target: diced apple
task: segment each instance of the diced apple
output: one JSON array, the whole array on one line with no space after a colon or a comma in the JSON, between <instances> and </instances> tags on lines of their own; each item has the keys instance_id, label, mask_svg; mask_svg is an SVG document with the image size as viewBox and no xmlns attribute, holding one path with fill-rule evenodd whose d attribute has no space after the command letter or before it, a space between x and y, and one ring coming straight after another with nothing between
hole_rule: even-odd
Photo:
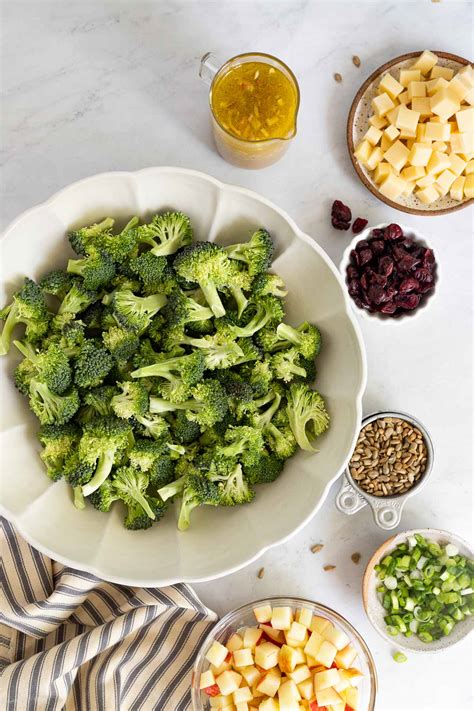
<instances>
[{"instance_id":1,"label":"diced apple","mask_svg":"<svg viewBox=\"0 0 474 711\"><path fill-rule=\"evenodd\" d=\"M258 707L258 711L280 711L280 708L278 703L275 699L271 698L268 698L261 702Z\"/></svg>"},{"instance_id":2,"label":"diced apple","mask_svg":"<svg viewBox=\"0 0 474 711\"><path fill-rule=\"evenodd\" d=\"M435 54L428 50L424 50L420 56L417 59L412 66L412 69L420 69L421 74L425 75L438 63L438 58Z\"/></svg>"},{"instance_id":3,"label":"diced apple","mask_svg":"<svg viewBox=\"0 0 474 711\"><path fill-rule=\"evenodd\" d=\"M256 608L255 607L253 611L256 619L259 623L266 623L271 621L272 615L272 609L271 605L265 605Z\"/></svg>"},{"instance_id":4,"label":"diced apple","mask_svg":"<svg viewBox=\"0 0 474 711\"><path fill-rule=\"evenodd\" d=\"M239 688L242 679L242 675L234 671L229 670L224 672L216 678L216 682L222 695L230 695Z\"/></svg>"},{"instance_id":5,"label":"diced apple","mask_svg":"<svg viewBox=\"0 0 474 711\"><path fill-rule=\"evenodd\" d=\"M251 690L248 686L244 686L239 688L233 692L233 700L235 704L242 702L246 702L252 699L253 697Z\"/></svg>"},{"instance_id":6,"label":"diced apple","mask_svg":"<svg viewBox=\"0 0 474 711\"><path fill-rule=\"evenodd\" d=\"M349 638L345 632L335 626L331 624L324 631L322 635L324 639L330 642L335 646L337 650L341 650L350 642Z\"/></svg>"},{"instance_id":7,"label":"diced apple","mask_svg":"<svg viewBox=\"0 0 474 711\"><path fill-rule=\"evenodd\" d=\"M227 649L231 652L233 652L237 650L242 649L243 645L243 641L242 637L238 634L234 632L229 639L226 644Z\"/></svg>"},{"instance_id":8,"label":"diced apple","mask_svg":"<svg viewBox=\"0 0 474 711\"><path fill-rule=\"evenodd\" d=\"M285 641L285 635L283 631L274 629L271 625L261 624L260 628L265 634L268 637L277 644L282 645Z\"/></svg>"},{"instance_id":9,"label":"diced apple","mask_svg":"<svg viewBox=\"0 0 474 711\"><path fill-rule=\"evenodd\" d=\"M293 680L289 679L289 680L282 682L279 688L278 693L280 703L281 705L282 699L294 699L298 701L301 700L301 696L295 683Z\"/></svg>"},{"instance_id":10,"label":"diced apple","mask_svg":"<svg viewBox=\"0 0 474 711\"><path fill-rule=\"evenodd\" d=\"M306 664L302 664L295 667L294 671L287 673L288 677L294 681L297 685L303 681L311 677L312 672Z\"/></svg>"},{"instance_id":11,"label":"diced apple","mask_svg":"<svg viewBox=\"0 0 474 711\"><path fill-rule=\"evenodd\" d=\"M275 668L270 670L263 675L256 687L259 692L270 697L274 697L278 690L280 685L281 677L279 670Z\"/></svg>"},{"instance_id":12,"label":"diced apple","mask_svg":"<svg viewBox=\"0 0 474 711\"><path fill-rule=\"evenodd\" d=\"M450 68L437 65L432 68L430 76L431 79L435 79L441 77L448 81L451 80L454 74L454 70Z\"/></svg>"},{"instance_id":13,"label":"diced apple","mask_svg":"<svg viewBox=\"0 0 474 711\"><path fill-rule=\"evenodd\" d=\"M297 622L309 629L312 621L313 616L311 610L307 608L301 608L297 614Z\"/></svg>"},{"instance_id":14,"label":"diced apple","mask_svg":"<svg viewBox=\"0 0 474 711\"><path fill-rule=\"evenodd\" d=\"M259 681L261 676L261 672L253 665L239 669L239 672L243 677L248 686L253 686Z\"/></svg>"},{"instance_id":15,"label":"diced apple","mask_svg":"<svg viewBox=\"0 0 474 711\"><path fill-rule=\"evenodd\" d=\"M374 111L377 116L382 117L389 111L395 107L395 105L393 101L388 94L385 92L377 96L372 99L372 107Z\"/></svg>"},{"instance_id":16,"label":"diced apple","mask_svg":"<svg viewBox=\"0 0 474 711\"><path fill-rule=\"evenodd\" d=\"M350 667L357 655L357 651L351 643L349 643L342 649L338 651L335 657L335 662L337 666L347 670Z\"/></svg>"},{"instance_id":17,"label":"diced apple","mask_svg":"<svg viewBox=\"0 0 474 711\"><path fill-rule=\"evenodd\" d=\"M355 711L359 711L360 707L360 695L359 688L351 687L346 690L346 694L345 701L346 699L346 704L350 707Z\"/></svg>"},{"instance_id":18,"label":"diced apple","mask_svg":"<svg viewBox=\"0 0 474 711\"><path fill-rule=\"evenodd\" d=\"M294 621L291 624L290 628L286 634L286 636L296 641L303 642L307 634L307 627L299 622Z\"/></svg>"},{"instance_id":19,"label":"diced apple","mask_svg":"<svg viewBox=\"0 0 474 711\"><path fill-rule=\"evenodd\" d=\"M293 613L290 607L274 607L272 612L271 625L274 629L281 630L289 630L291 626L293 619Z\"/></svg>"},{"instance_id":20,"label":"diced apple","mask_svg":"<svg viewBox=\"0 0 474 711\"><path fill-rule=\"evenodd\" d=\"M323 640L317 652L314 657L318 662L329 668L334 661L337 650L334 644L327 640Z\"/></svg>"},{"instance_id":21,"label":"diced apple","mask_svg":"<svg viewBox=\"0 0 474 711\"><path fill-rule=\"evenodd\" d=\"M297 663L296 652L295 648L285 644L281 647L278 662L280 670L284 673L292 672L296 667Z\"/></svg>"},{"instance_id":22,"label":"diced apple","mask_svg":"<svg viewBox=\"0 0 474 711\"><path fill-rule=\"evenodd\" d=\"M319 616L314 615L310 628L311 632L317 632L322 636L323 631L330 623L329 619Z\"/></svg>"},{"instance_id":23,"label":"diced apple","mask_svg":"<svg viewBox=\"0 0 474 711\"><path fill-rule=\"evenodd\" d=\"M448 148L448 144L444 142L438 141L436 141L431 144L431 147L433 151L446 152Z\"/></svg>"},{"instance_id":24,"label":"diced apple","mask_svg":"<svg viewBox=\"0 0 474 711\"><path fill-rule=\"evenodd\" d=\"M335 668L331 668L324 671L319 672L315 673L313 678L314 682L314 686L315 692L324 689L334 686L340 682L340 677L339 670Z\"/></svg>"},{"instance_id":25,"label":"diced apple","mask_svg":"<svg viewBox=\"0 0 474 711\"><path fill-rule=\"evenodd\" d=\"M298 690L303 699L310 701L314 696L313 679L310 677L297 684Z\"/></svg>"},{"instance_id":26,"label":"diced apple","mask_svg":"<svg viewBox=\"0 0 474 711\"><path fill-rule=\"evenodd\" d=\"M215 683L215 678L213 673L211 669L208 669L201 674L200 680L200 684L199 688L202 689L213 686Z\"/></svg>"},{"instance_id":27,"label":"diced apple","mask_svg":"<svg viewBox=\"0 0 474 711\"><path fill-rule=\"evenodd\" d=\"M227 656L229 651L226 646L222 645L216 640L211 646L205 656L205 659L218 668L223 663Z\"/></svg>"},{"instance_id":28,"label":"diced apple","mask_svg":"<svg viewBox=\"0 0 474 711\"><path fill-rule=\"evenodd\" d=\"M233 700L232 695L225 696L220 694L209 698L209 703L212 708L217 710L220 709L228 709L229 707L233 707Z\"/></svg>"},{"instance_id":29,"label":"diced apple","mask_svg":"<svg viewBox=\"0 0 474 711\"><path fill-rule=\"evenodd\" d=\"M344 696L341 692L345 691L350 685L350 681L344 669L339 669L339 682L334 685L334 689L344 698Z\"/></svg>"},{"instance_id":30,"label":"diced apple","mask_svg":"<svg viewBox=\"0 0 474 711\"><path fill-rule=\"evenodd\" d=\"M243 647L250 649L254 649L261 638L263 633L261 629L254 627L247 627L244 633L243 642Z\"/></svg>"},{"instance_id":31,"label":"diced apple","mask_svg":"<svg viewBox=\"0 0 474 711\"><path fill-rule=\"evenodd\" d=\"M317 691L316 692L316 700L320 706L327 706L340 703L343 701L340 695L331 687L330 687Z\"/></svg>"},{"instance_id":32,"label":"diced apple","mask_svg":"<svg viewBox=\"0 0 474 711\"><path fill-rule=\"evenodd\" d=\"M305 664L306 662L306 656L304 652L304 649L300 647L293 647L294 652L297 665L300 664Z\"/></svg>"},{"instance_id":33,"label":"diced apple","mask_svg":"<svg viewBox=\"0 0 474 711\"><path fill-rule=\"evenodd\" d=\"M344 671L345 676L349 679L350 684L353 686L357 686L363 678L363 673L358 669L352 667Z\"/></svg>"},{"instance_id":34,"label":"diced apple","mask_svg":"<svg viewBox=\"0 0 474 711\"><path fill-rule=\"evenodd\" d=\"M465 177L461 175L456 178L456 179L451 186L450 191L450 196L453 200L462 201L464 196L464 189Z\"/></svg>"},{"instance_id":35,"label":"diced apple","mask_svg":"<svg viewBox=\"0 0 474 711\"><path fill-rule=\"evenodd\" d=\"M321 644L324 640L321 634L317 631L313 631L307 643L304 648L304 653L308 656L315 658Z\"/></svg>"},{"instance_id":36,"label":"diced apple","mask_svg":"<svg viewBox=\"0 0 474 711\"><path fill-rule=\"evenodd\" d=\"M252 650L248 648L242 648L244 649L235 650L233 653L233 662L235 667L238 668L252 666L254 662Z\"/></svg>"},{"instance_id":37,"label":"diced apple","mask_svg":"<svg viewBox=\"0 0 474 711\"><path fill-rule=\"evenodd\" d=\"M468 175L474 173L474 160L470 159L466 164L464 170L465 175ZM451 169L454 172L456 172L453 166L452 164ZM451 158L456 158L459 156L451 156Z\"/></svg>"},{"instance_id":38,"label":"diced apple","mask_svg":"<svg viewBox=\"0 0 474 711\"><path fill-rule=\"evenodd\" d=\"M265 642L255 647L255 664L264 669L267 670L277 665L279 660L280 648L271 642Z\"/></svg>"},{"instance_id":39,"label":"diced apple","mask_svg":"<svg viewBox=\"0 0 474 711\"><path fill-rule=\"evenodd\" d=\"M249 706L247 702L240 702L235 705L235 711L249 711Z\"/></svg>"}]
</instances>

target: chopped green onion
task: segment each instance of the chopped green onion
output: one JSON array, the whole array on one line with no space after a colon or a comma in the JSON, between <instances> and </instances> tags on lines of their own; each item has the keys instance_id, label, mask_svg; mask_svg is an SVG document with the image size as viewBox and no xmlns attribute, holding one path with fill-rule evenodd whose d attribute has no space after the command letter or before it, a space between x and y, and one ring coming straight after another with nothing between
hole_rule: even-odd
<instances>
[{"instance_id":1,"label":"chopped green onion","mask_svg":"<svg viewBox=\"0 0 474 711\"><path fill-rule=\"evenodd\" d=\"M393 658L395 662L400 663L404 663L407 661L407 657L404 653L400 652L396 652L393 654Z\"/></svg>"},{"instance_id":2,"label":"chopped green onion","mask_svg":"<svg viewBox=\"0 0 474 711\"><path fill-rule=\"evenodd\" d=\"M397 587L397 580L394 576L390 576L386 578L385 577L384 583L385 587L390 590L395 590Z\"/></svg>"},{"instance_id":3,"label":"chopped green onion","mask_svg":"<svg viewBox=\"0 0 474 711\"><path fill-rule=\"evenodd\" d=\"M459 551L457 547L453 544L449 543L451 544L447 544L445 549L446 555L450 556L448 557L453 557L457 555Z\"/></svg>"}]
</instances>

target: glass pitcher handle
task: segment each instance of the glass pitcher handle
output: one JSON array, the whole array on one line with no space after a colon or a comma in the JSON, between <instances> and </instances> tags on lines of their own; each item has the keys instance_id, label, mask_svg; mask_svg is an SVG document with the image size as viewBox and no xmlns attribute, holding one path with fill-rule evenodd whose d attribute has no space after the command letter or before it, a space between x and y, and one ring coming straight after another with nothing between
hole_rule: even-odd
<instances>
[{"instance_id":1,"label":"glass pitcher handle","mask_svg":"<svg viewBox=\"0 0 474 711\"><path fill-rule=\"evenodd\" d=\"M221 65L218 61L215 54L211 52L207 52L201 59L200 63L199 74L200 77L206 84L211 85L212 82Z\"/></svg>"}]
</instances>

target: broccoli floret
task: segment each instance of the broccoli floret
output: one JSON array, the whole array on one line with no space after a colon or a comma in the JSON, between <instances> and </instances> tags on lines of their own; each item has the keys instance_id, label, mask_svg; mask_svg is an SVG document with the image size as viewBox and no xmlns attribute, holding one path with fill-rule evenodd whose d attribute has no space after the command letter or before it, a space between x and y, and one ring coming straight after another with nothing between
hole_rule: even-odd
<instances>
[{"instance_id":1,"label":"broccoli floret","mask_svg":"<svg viewBox=\"0 0 474 711\"><path fill-rule=\"evenodd\" d=\"M282 396L277 387L273 385L269 392L261 398L254 400L254 404L257 409L255 413L251 415L251 422L253 426L263 431L271 421L281 404Z\"/></svg>"},{"instance_id":2,"label":"broccoli floret","mask_svg":"<svg viewBox=\"0 0 474 711\"><path fill-rule=\"evenodd\" d=\"M125 275L121 274L113 278L108 286L113 288L104 294L101 301L104 306L108 306L112 305L115 294L119 291L129 290L133 292L141 290L142 286L139 280L130 278Z\"/></svg>"},{"instance_id":3,"label":"broccoli floret","mask_svg":"<svg viewBox=\"0 0 474 711\"><path fill-rule=\"evenodd\" d=\"M81 488L82 493L82 486L88 482L94 474L95 468L92 464L84 462L80 456L78 451L76 450L66 459L64 467L64 477L73 488Z\"/></svg>"},{"instance_id":4,"label":"broccoli floret","mask_svg":"<svg viewBox=\"0 0 474 711\"><path fill-rule=\"evenodd\" d=\"M241 460L244 465L252 465L256 463L261 456L261 452L264 446L264 441L261 431L255 428L248 426L239 426L237 427L229 427L226 432L225 436L225 440L228 444L219 448L219 454L225 458L237 458Z\"/></svg>"},{"instance_id":5,"label":"broccoli floret","mask_svg":"<svg viewBox=\"0 0 474 711\"><path fill-rule=\"evenodd\" d=\"M249 302L249 301L241 287L231 286L227 289L234 300L237 308L237 316L240 320Z\"/></svg>"},{"instance_id":6,"label":"broccoli floret","mask_svg":"<svg viewBox=\"0 0 474 711\"><path fill-rule=\"evenodd\" d=\"M151 253L157 256L164 256L171 255L192 242L193 236L192 230L189 218L181 212L168 212L162 215L156 215L149 224L137 228L139 242L140 241L152 246Z\"/></svg>"},{"instance_id":7,"label":"broccoli floret","mask_svg":"<svg viewBox=\"0 0 474 711\"><path fill-rule=\"evenodd\" d=\"M301 358L300 364L306 372L306 376L303 378L304 382L311 384L316 379L316 375L317 371L315 362L313 358Z\"/></svg>"},{"instance_id":8,"label":"broccoli floret","mask_svg":"<svg viewBox=\"0 0 474 711\"><path fill-rule=\"evenodd\" d=\"M150 399L150 412L157 414L168 412L172 412L180 409L185 410L189 419L196 422L203 428L212 426L225 416L228 407L225 392L217 380L208 379L191 388L191 392L193 399L185 401L181 403L172 403L166 400L152 396Z\"/></svg>"},{"instance_id":9,"label":"broccoli floret","mask_svg":"<svg viewBox=\"0 0 474 711\"><path fill-rule=\"evenodd\" d=\"M290 343L280 340L274 328L261 328L255 336L256 341L265 352L270 353L279 352L277 351L283 350L291 345Z\"/></svg>"},{"instance_id":10,"label":"broccoli floret","mask_svg":"<svg viewBox=\"0 0 474 711\"><path fill-rule=\"evenodd\" d=\"M98 510L104 512L108 512L110 509L113 502L117 501L120 497L114 487L111 479L106 479L101 485L88 496L88 501ZM81 489L83 491L82 486Z\"/></svg>"},{"instance_id":11,"label":"broccoli floret","mask_svg":"<svg viewBox=\"0 0 474 711\"><path fill-rule=\"evenodd\" d=\"M118 468L113 479L113 488L123 502L129 505L139 504L151 519L155 519L155 514L146 496L146 492L149 482L147 474L142 471L136 469L132 466L128 466Z\"/></svg>"},{"instance_id":12,"label":"broccoli floret","mask_svg":"<svg viewBox=\"0 0 474 711\"><path fill-rule=\"evenodd\" d=\"M307 451L318 451L312 446L311 441L315 439L328 428L330 420L322 396L316 391L311 390L305 383L295 383L290 386L288 395L287 410L290 426L299 447Z\"/></svg>"},{"instance_id":13,"label":"broccoli floret","mask_svg":"<svg viewBox=\"0 0 474 711\"><path fill-rule=\"evenodd\" d=\"M76 385L85 388L91 388L101 384L112 368L114 363L112 356L104 346L97 339L91 339L84 342L77 357L75 365L75 373L74 377Z\"/></svg>"},{"instance_id":14,"label":"broccoli floret","mask_svg":"<svg viewBox=\"0 0 474 711\"><path fill-rule=\"evenodd\" d=\"M282 279L277 275L264 272L256 276L252 284L252 296L259 296L272 295L282 299L287 296L288 292Z\"/></svg>"},{"instance_id":15,"label":"broccoli floret","mask_svg":"<svg viewBox=\"0 0 474 711\"><path fill-rule=\"evenodd\" d=\"M207 303L212 310L216 319L224 316L226 311L217 290L227 290L230 286L244 288L249 285L248 277L229 259L222 248L213 243L207 242L196 242L190 246L185 248L176 258L173 265L177 274L188 281L197 283L201 289Z\"/></svg>"},{"instance_id":16,"label":"broccoli floret","mask_svg":"<svg viewBox=\"0 0 474 711\"><path fill-rule=\"evenodd\" d=\"M143 334L150 324L152 318L164 307L167 302L167 297L162 294L156 294L144 297L137 296L130 290L119 291L114 295L113 304L114 314L117 320L123 327Z\"/></svg>"},{"instance_id":17,"label":"broccoli floret","mask_svg":"<svg viewBox=\"0 0 474 711\"><path fill-rule=\"evenodd\" d=\"M125 419L135 418L140 422L139 418L145 415L148 410L149 397L148 392L142 382L136 382L126 381L118 384L122 392L116 395L112 398L111 405L113 410L118 417Z\"/></svg>"},{"instance_id":18,"label":"broccoli floret","mask_svg":"<svg viewBox=\"0 0 474 711\"><path fill-rule=\"evenodd\" d=\"M53 295L60 299L62 301L70 289L74 282L74 277L70 274L61 270L54 270L45 275L39 282L39 286L45 293Z\"/></svg>"},{"instance_id":19,"label":"broccoli floret","mask_svg":"<svg viewBox=\"0 0 474 711\"><path fill-rule=\"evenodd\" d=\"M164 314L167 319L170 326L175 327L182 327L189 323L200 321L206 321L212 318L213 314L212 310L208 307L200 304L180 290L176 290L170 295Z\"/></svg>"},{"instance_id":20,"label":"broccoli floret","mask_svg":"<svg viewBox=\"0 0 474 711\"><path fill-rule=\"evenodd\" d=\"M292 345L301 353L304 358L315 358L319 353L321 345L321 336L317 327L305 322L296 329L284 323L280 323L277 328L277 335L280 340L284 342L285 347Z\"/></svg>"},{"instance_id":21,"label":"broccoli floret","mask_svg":"<svg viewBox=\"0 0 474 711\"><path fill-rule=\"evenodd\" d=\"M143 290L145 294L161 293L166 280L169 276L169 269L166 257L160 256L155 256L151 251L145 252L130 260L129 265L130 270L139 277L143 285Z\"/></svg>"},{"instance_id":22,"label":"broccoli floret","mask_svg":"<svg viewBox=\"0 0 474 711\"><path fill-rule=\"evenodd\" d=\"M107 331L102 334L103 341L106 347L116 361L123 362L129 361L133 357L134 353L138 350L140 342L138 336L133 332L122 328L118 326L112 326Z\"/></svg>"},{"instance_id":23,"label":"broccoli floret","mask_svg":"<svg viewBox=\"0 0 474 711\"><path fill-rule=\"evenodd\" d=\"M83 399L84 404L88 414L83 417L83 421L89 421L98 416L105 416L113 414L112 399L118 392L117 388L112 385L103 385L91 389L84 394Z\"/></svg>"},{"instance_id":24,"label":"broccoli floret","mask_svg":"<svg viewBox=\"0 0 474 711\"><path fill-rule=\"evenodd\" d=\"M103 308L100 301L96 301L84 310L81 314L81 320L84 324L87 329L93 330L97 330L101 329L102 323L102 312Z\"/></svg>"},{"instance_id":25,"label":"broccoli floret","mask_svg":"<svg viewBox=\"0 0 474 711\"><path fill-rule=\"evenodd\" d=\"M150 471L149 473L150 485L157 490L173 481L175 477L175 471L176 461L169 455L163 454Z\"/></svg>"},{"instance_id":26,"label":"broccoli floret","mask_svg":"<svg viewBox=\"0 0 474 711\"><path fill-rule=\"evenodd\" d=\"M29 360L26 358L20 362L15 369L14 374L14 381L17 388L23 395L28 396L31 382L34 378L37 372L35 365Z\"/></svg>"},{"instance_id":27,"label":"broccoli floret","mask_svg":"<svg viewBox=\"0 0 474 711\"><path fill-rule=\"evenodd\" d=\"M137 503L130 503L127 508L127 514L124 520L124 526L129 530L145 530L151 527L152 524L157 522L164 514L166 509L166 504L157 498L149 496L147 499L150 506L154 514L154 520L150 519L146 511Z\"/></svg>"},{"instance_id":28,"label":"broccoli floret","mask_svg":"<svg viewBox=\"0 0 474 711\"><path fill-rule=\"evenodd\" d=\"M276 377L286 383L292 382L295 378L306 378L307 373L305 369L301 364L301 355L297 349L292 347L276 353L271 357L271 365Z\"/></svg>"},{"instance_id":29,"label":"broccoli floret","mask_svg":"<svg viewBox=\"0 0 474 711\"><path fill-rule=\"evenodd\" d=\"M237 359L233 365L242 365L249 362L259 360L262 358L262 352L258 346L254 344L250 338L239 338L236 343L242 351L242 355Z\"/></svg>"},{"instance_id":30,"label":"broccoli floret","mask_svg":"<svg viewBox=\"0 0 474 711\"><path fill-rule=\"evenodd\" d=\"M242 468L241 464L237 464L225 482L220 482L218 485L220 496L219 504L225 506L233 506L251 502L255 496L255 492L250 488L248 483L243 474Z\"/></svg>"},{"instance_id":31,"label":"broccoli floret","mask_svg":"<svg viewBox=\"0 0 474 711\"><path fill-rule=\"evenodd\" d=\"M68 261L67 270L70 273L75 274L83 278L83 284L85 289L92 291L96 291L108 284L115 275L115 264L110 255L93 247L89 247L86 256L82 259Z\"/></svg>"},{"instance_id":32,"label":"broccoli floret","mask_svg":"<svg viewBox=\"0 0 474 711\"><path fill-rule=\"evenodd\" d=\"M16 325L21 323L26 325L25 337L28 342L35 343L44 337L48 331L51 315L48 311L42 290L35 282L27 278L21 290L14 294L12 303L0 311L0 319L5 321L0 339L0 355L8 354L13 331Z\"/></svg>"},{"instance_id":33,"label":"broccoli floret","mask_svg":"<svg viewBox=\"0 0 474 711\"><path fill-rule=\"evenodd\" d=\"M44 382L34 379L30 381L29 392L29 403L32 410L38 418L41 424L55 424L60 425L69 421L74 415L79 408L80 402L78 392L74 388L60 395L53 393Z\"/></svg>"},{"instance_id":34,"label":"broccoli floret","mask_svg":"<svg viewBox=\"0 0 474 711\"><path fill-rule=\"evenodd\" d=\"M249 273L253 276L265 272L269 267L271 263L273 255L273 241L269 233L264 229L257 229L253 234L248 242L235 244L225 247L226 252L230 258L246 263Z\"/></svg>"},{"instance_id":35,"label":"broccoli floret","mask_svg":"<svg viewBox=\"0 0 474 711\"><path fill-rule=\"evenodd\" d=\"M84 282L78 279L74 279L73 283L68 291L65 295L59 307L58 314L76 314L88 308L98 300L99 296L97 291L86 288Z\"/></svg>"},{"instance_id":36,"label":"broccoli floret","mask_svg":"<svg viewBox=\"0 0 474 711\"><path fill-rule=\"evenodd\" d=\"M247 366L242 370L242 374L253 389L254 394L257 398L265 396L268 392L273 379L273 372L271 366L270 358L264 358L263 360Z\"/></svg>"},{"instance_id":37,"label":"broccoli floret","mask_svg":"<svg viewBox=\"0 0 474 711\"><path fill-rule=\"evenodd\" d=\"M43 425L40 429L38 437L43 447L40 456L45 465L48 476L54 481L60 479L65 471L65 463L68 458L79 441L79 429L74 425L70 423L61 425L52 424L48 425Z\"/></svg>"},{"instance_id":38,"label":"broccoli floret","mask_svg":"<svg viewBox=\"0 0 474 711\"><path fill-rule=\"evenodd\" d=\"M244 338L248 338L252 336L267 325L274 325L282 320L284 313L280 300L272 296L265 296L249 302L248 312L253 314L245 325L241 326L234 323L229 319L223 319L216 324L217 330L223 338L229 339Z\"/></svg>"},{"instance_id":39,"label":"broccoli floret","mask_svg":"<svg viewBox=\"0 0 474 711\"><path fill-rule=\"evenodd\" d=\"M282 471L284 466L284 462L276 456L264 452L259 462L252 466L248 466L244 467L245 476L250 484L255 485L259 484L270 483L276 480Z\"/></svg>"},{"instance_id":40,"label":"broccoli floret","mask_svg":"<svg viewBox=\"0 0 474 711\"><path fill-rule=\"evenodd\" d=\"M200 381L203 375L204 369L204 356L199 350L191 354L173 358L163 359L152 364L135 370L131 374L133 378L143 378L158 377L166 379L170 384L169 394L177 397L179 392L185 392L184 397L186 397L188 392L188 388Z\"/></svg>"},{"instance_id":41,"label":"broccoli floret","mask_svg":"<svg viewBox=\"0 0 474 711\"><path fill-rule=\"evenodd\" d=\"M198 439L201 433L199 425L195 422L190 421L187 417L185 411L180 410L175 413L175 415L171 421L171 429L173 436L179 443L187 445Z\"/></svg>"},{"instance_id":42,"label":"broccoli floret","mask_svg":"<svg viewBox=\"0 0 474 711\"><path fill-rule=\"evenodd\" d=\"M154 468L157 462L163 455L166 450L166 446L162 441L158 441L147 439L136 439L134 445L128 452L129 459L132 466L144 472L148 472Z\"/></svg>"},{"instance_id":43,"label":"broccoli floret","mask_svg":"<svg viewBox=\"0 0 474 711\"><path fill-rule=\"evenodd\" d=\"M189 529L191 512L197 507L203 505L211 505L215 506L221 504L221 499L219 487L204 476L188 475L185 479L182 495L182 499L178 522L178 529L182 531Z\"/></svg>"},{"instance_id":44,"label":"broccoli floret","mask_svg":"<svg viewBox=\"0 0 474 711\"><path fill-rule=\"evenodd\" d=\"M147 413L144 415L134 415L137 422L142 426L143 430L142 434L147 437L151 437L154 439L159 440L169 433L169 425L163 417Z\"/></svg>"},{"instance_id":45,"label":"broccoli floret","mask_svg":"<svg viewBox=\"0 0 474 711\"><path fill-rule=\"evenodd\" d=\"M72 381L72 372L67 355L63 351L60 346L54 343L48 346L46 350L37 352L30 344L17 341L13 341L16 347L34 367L33 377L45 383L52 392L56 394L61 394L67 390L71 385Z\"/></svg>"},{"instance_id":46,"label":"broccoli floret","mask_svg":"<svg viewBox=\"0 0 474 711\"><path fill-rule=\"evenodd\" d=\"M237 374L230 371L220 371L224 377L220 381L224 388L228 398L229 409L232 414L239 420L246 416L247 412L254 409L253 402L254 391L249 383L242 379Z\"/></svg>"},{"instance_id":47,"label":"broccoli floret","mask_svg":"<svg viewBox=\"0 0 474 711\"><path fill-rule=\"evenodd\" d=\"M105 218L102 222L87 226L71 232L68 235L69 242L76 253L82 255L86 255L88 247L93 244L95 239L100 235L110 233L111 230L114 224L114 220L111 218Z\"/></svg>"},{"instance_id":48,"label":"broccoli floret","mask_svg":"<svg viewBox=\"0 0 474 711\"><path fill-rule=\"evenodd\" d=\"M84 424L84 430L79 445L79 454L84 463L96 466L93 476L89 482L83 486L83 496L88 496L100 487L110 474L116 457L129 443L129 437L132 431L130 425L122 420L109 416Z\"/></svg>"},{"instance_id":49,"label":"broccoli floret","mask_svg":"<svg viewBox=\"0 0 474 711\"><path fill-rule=\"evenodd\" d=\"M237 342L232 341L224 342L220 336L205 336L202 338L194 338L186 335L179 328L174 331L170 329L167 333L166 340L168 347L174 347L182 345L188 345L203 351L205 368L210 370L227 368L237 364L245 359L245 355L244 351Z\"/></svg>"},{"instance_id":50,"label":"broccoli floret","mask_svg":"<svg viewBox=\"0 0 474 711\"><path fill-rule=\"evenodd\" d=\"M265 438L274 454L281 459L287 459L291 457L295 454L297 448L297 444L294 436L289 426L281 430L271 421L266 427L264 431Z\"/></svg>"}]
</instances>

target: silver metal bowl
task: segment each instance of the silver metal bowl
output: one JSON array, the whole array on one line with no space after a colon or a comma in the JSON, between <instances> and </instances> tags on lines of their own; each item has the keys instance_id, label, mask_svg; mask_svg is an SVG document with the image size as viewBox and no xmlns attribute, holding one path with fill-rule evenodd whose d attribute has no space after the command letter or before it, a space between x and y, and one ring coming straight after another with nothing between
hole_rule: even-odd
<instances>
[{"instance_id":1,"label":"silver metal bowl","mask_svg":"<svg viewBox=\"0 0 474 711\"><path fill-rule=\"evenodd\" d=\"M412 416L400 411L383 411L369 415L362 420L361 430L372 421L387 417L399 418L408 422L421 431L427 451L427 457L426 468L419 480L407 491L399 495L378 497L369 494L359 486L352 476L348 465L345 471L340 489L336 497L335 503L338 510L348 515L353 515L368 504L372 510L376 525L385 530L391 530L399 525L403 508L407 500L421 490L425 485L431 473L434 461L434 451L432 442L427 430L421 422Z\"/></svg>"}]
</instances>

